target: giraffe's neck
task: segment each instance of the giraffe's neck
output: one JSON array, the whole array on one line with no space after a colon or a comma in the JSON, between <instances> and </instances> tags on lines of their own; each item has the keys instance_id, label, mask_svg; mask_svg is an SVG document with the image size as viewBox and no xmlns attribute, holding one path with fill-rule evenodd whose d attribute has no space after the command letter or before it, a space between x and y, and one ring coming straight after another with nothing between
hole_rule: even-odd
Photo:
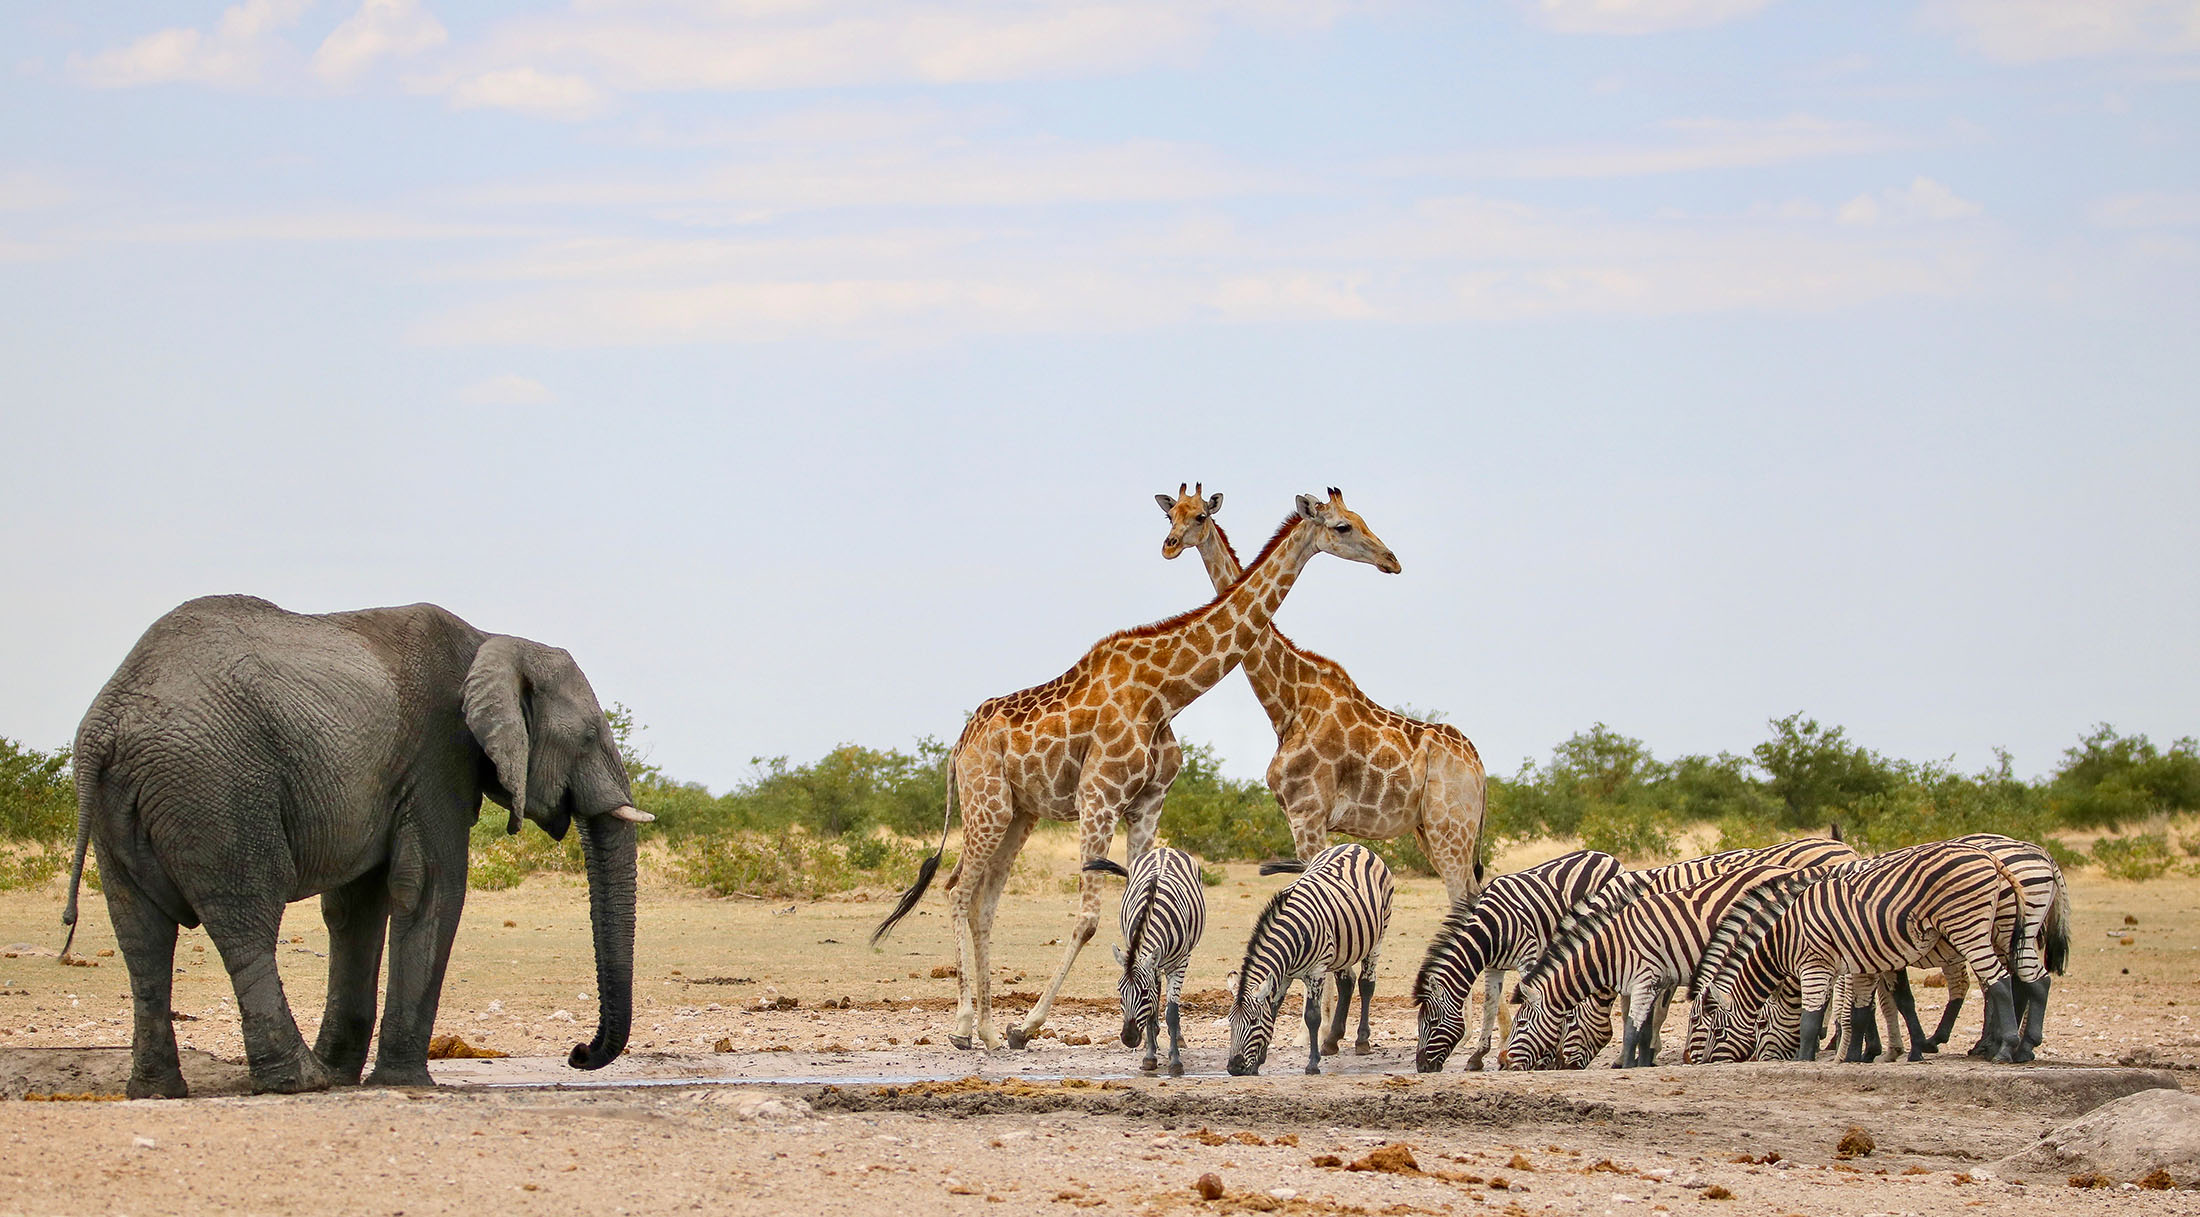
<instances>
[{"instance_id":1,"label":"giraffe's neck","mask_svg":"<svg viewBox=\"0 0 2200 1217\"><path fill-rule=\"evenodd\" d=\"M1295 708L1291 695L1294 685L1284 667L1291 657L1289 643L1271 628L1266 630L1244 660L1248 681L1263 709L1280 737L1294 716ZM1239 558L1220 525L1210 520L1198 547L1201 558L1217 594L1226 592L1241 579L1243 571Z\"/></svg>"},{"instance_id":2,"label":"giraffe's neck","mask_svg":"<svg viewBox=\"0 0 2200 1217\"><path fill-rule=\"evenodd\" d=\"M1169 681L1163 693L1171 715L1213 687L1237 667L1267 634L1273 615L1316 550L1314 526L1302 517L1293 516L1252 567L1213 603L1189 617L1175 632L1174 645L1198 648L1203 656L1220 662L1197 664L1190 675Z\"/></svg>"}]
</instances>

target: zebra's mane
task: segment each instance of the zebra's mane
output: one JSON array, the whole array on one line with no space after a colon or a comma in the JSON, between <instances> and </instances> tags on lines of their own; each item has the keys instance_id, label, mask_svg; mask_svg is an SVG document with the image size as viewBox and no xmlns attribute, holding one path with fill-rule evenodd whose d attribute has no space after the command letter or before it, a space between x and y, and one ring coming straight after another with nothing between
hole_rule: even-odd
<instances>
[{"instance_id":1,"label":"zebra's mane","mask_svg":"<svg viewBox=\"0 0 2200 1217\"><path fill-rule=\"evenodd\" d=\"M1131 923L1127 928L1124 952L1124 969L1127 976L1138 958L1138 952L1158 898L1162 875L1161 867L1157 865L1142 898L1135 907Z\"/></svg>"},{"instance_id":2,"label":"zebra's mane","mask_svg":"<svg viewBox=\"0 0 2200 1217\"><path fill-rule=\"evenodd\" d=\"M1287 897L1292 889L1292 885L1287 885L1272 896L1258 916L1249 936L1245 954L1238 973L1238 991L1233 1001L1242 1004L1255 955L1264 938L1271 930Z\"/></svg>"},{"instance_id":3,"label":"zebra's mane","mask_svg":"<svg viewBox=\"0 0 2200 1217\"><path fill-rule=\"evenodd\" d=\"M1427 950L1411 994L1416 1005L1424 1004L1429 975L1462 952L1464 931L1474 920L1481 898L1490 889L1486 886L1482 891L1454 902Z\"/></svg>"},{"instance_id":4,"label":"zebra's mane","mask_svg":"<svg viewBox=\"0 0 2200 1217\"><path fill-rule=\"evenodd\" d=\"M1623 872L1612 877L1587 901L1569 912L1536 962L1522 973L1519 984L1523 987L1540 980L1577 951L1592 936L1649 887L1657 870Z\"/></svg>"},{"instance_id":5,"label":"zebra's mane","mask_svg":"<svg viewBox=\"0 0 2200 1217\"><path fill-rule=\"evenodd\" d=\"M1728 978L1744 959L1760 945L1778 918L1817 876L1799 873L1775 879L1742 894L1714 929L1688 985L1692 1000L1702 1000L1713 985Z\"/></svg>"}]
</instances>

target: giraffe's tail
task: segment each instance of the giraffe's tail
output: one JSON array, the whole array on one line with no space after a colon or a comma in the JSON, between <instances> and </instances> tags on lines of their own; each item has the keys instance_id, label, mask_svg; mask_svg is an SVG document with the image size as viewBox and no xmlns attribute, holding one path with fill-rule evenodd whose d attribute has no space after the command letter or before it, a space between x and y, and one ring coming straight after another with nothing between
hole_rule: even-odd
<instances>
[{"instance_id":1,"label":"giraffe's tail","mask_svg":"<svg viewBox=\"0 0 2200 1217\"><path fill-rule=\"evenodd\" d=\"M915 908L935 877L944 856L945 847L957 805L956 760L960 745L946 757L946 792L941 841L934 853L921 862L915 882L903 893L894 909L874 930L869 941L874 946L903 918Z\"/></svg>"}]
</instances>

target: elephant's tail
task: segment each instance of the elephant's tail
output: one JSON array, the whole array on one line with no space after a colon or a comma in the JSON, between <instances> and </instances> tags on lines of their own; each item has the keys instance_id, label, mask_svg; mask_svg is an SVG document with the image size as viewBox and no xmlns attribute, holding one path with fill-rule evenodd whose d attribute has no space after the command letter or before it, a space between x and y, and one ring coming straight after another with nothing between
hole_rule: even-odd
<instances>
[{"instance_id":1,"label":"elephant's tail","mask_svg":"<svg viewBox=\"0 0 2200 1217\"><path fill-rule=\"evenodd\" d=\"M73 854L69 875L68 894L61 920L69 929L59 957L64 960L69 959L78 918L78 898L91 835L94 807L100 796L105 759L103 750L88 750L81 747L77 750L74 781L77 803L77 820Z\"/></svg>"},{"instance_id":2,"label":"elephant's tail","mask_svg":"<svg viewBox=\"0 0 2200 1217\"><path fill-rule=\"evenodd\" d=\"M875 946L892 928L895 924L915 908L933 880L943 858L946 844L957 806L957 787L956 762L961 746L959 741L945 759L946 789L941 841L935 852L921 863L916 880L902 895L895 908L876 928L870 938L870 943ZM949 887L954 885L954 876L950 876Z\"/></svg>"}]
</instances>

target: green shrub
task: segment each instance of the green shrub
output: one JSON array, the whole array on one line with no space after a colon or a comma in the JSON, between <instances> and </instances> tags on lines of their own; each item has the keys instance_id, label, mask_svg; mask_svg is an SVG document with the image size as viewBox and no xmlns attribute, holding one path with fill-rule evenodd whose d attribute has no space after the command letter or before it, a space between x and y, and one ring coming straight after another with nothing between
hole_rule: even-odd
<instances>
[{"instance_id":1,"label":"green shrub","mask_svg":"<svg viewBox=\"0 0 2200 1217\"><path fill-rule=\"evenodd\" d=\"M1160 835L1167 843L1210 860L1261 860L1294 856L1294 844L1283 811L1263 783L1231 779L1222 774L1212 746L1188 743L1183 749L1183 764L1164 801L1159 822Z\"/></svg>"},{"instance_id":2,"label":"green shrub","mask_svg":"<svg viewBox=\"0 0 2200 1217\"><path fill-rule=\"evenodd\" d=\"M1734 815L1730 815L1717 820L1718 836L1716 849L1720 851L1763 848L1787 839L1774 820L1768 818Z\"/></svg>"},{"instance_id":3,"label":"green shrub","mask_svg":"<svg viewBox=\"0 0 2200 1217\"><path fill-rule=\"evenodd\" d=\"M2093 859L2107 875L2113 878L2132 881L2144 881L2159 877L2168 871L2175 861L2164 833L2149 833L2120 838L2106 838L2096 842L2092 852Z\"/></svg>"},{"instance_id":4,"label":"green shrub","mask_svg":"<svg viewBox=\"0 0 2200 1217\"><path fill-rule=\"evenodd\" d=\"M895 881L889 877L914 872L925 852L899 841L872 837L825 840L797 827L774 833L740 830L684 839L673 846L673 867L683 881L718 896L740 894L773 898L812 898L864 886L886 886Z\"/></svg>"},{"instance_id":5,"label":"green shrub","mask_svg":"<svg viewBox=\"0 0 2200 1217\"><path fill-rule=\"evenodd\" d=\"M1903 783L1899 767L1867 749L1849 743L1842 727L1823 727L1799 713L1771 722L1773 737L1752 750L1754 762L1768 776L1763 789L1778 804L1781 826L1793 829L1820 827L1835 821L1861 801L1890 793Z\"/></svg>"},{"instance_id":6,"label":"green shrub","mask_svg":"<svg viewBox=\"0 0 2200 1217\"><path fill-rule=\"evenodd\" d=\"M1200 866L1200 880L1203 887L1213 887L1220 886L1225 880L1227 876L1226 871L1219 867L1210 867L1204 865Z\"/></svg>"},{"instance_id":7,"label":"green shrub","mask_svg":"<svg viewBox=\"0 0 2200 1217\"><path fill-rule=\"evenodd\" d=\"M483 812L470 833L468 885L475 890L504 890L518 885L526 876L538 873L585 874L585 859L580 848L580 832L571 829L562 843L530 823L523 823L520 834L507 835L508 813L485 802Z\"/></svg>"},{"instance_id":8,"label":"green shrub","mask_svg":"<svg viewBox=\"0 0 2200 1217\"><path fill-rule=\"evenodd\" d=\"M74 844L76 803L68 748L46 752L24 747L0 736L0 840Z\"/></svg>"},{"instance_id":9,"label":"green shrub","mask_svg":"<svg viewBox=\"0 0 2200 1217\"><path fill-rule=\"evenodd\" d=\"M1592 805L1579 820L1577 831L1584 848L1604 851L1627 861L1656 861L1672 858L1678 851L1679 824L1673 815L1664 809L1641 803Z\"/></svg>"},{"instance_id":10,"label":"green shrub","mask_svg":"<svg viewBox=\"0 0 2200 1217\"><path fill-rule=\"evenodd\" d=\"M55 877L65 872L71 857L71 851L48 845L33 849L18 851L0 850L0 891L41 888L52 882ZM87 879L93 878L91 868L87 866ZM98 890L95 880L90 885L93 890Z\"/></svg>"},{"instance_id":11,"label":"green shrub","mask_svg":"<svg viewBox=\"0 0 2200 1217\"><path fill-rule=\"evenodd\" d=\"M2122 824L2200 810L2200 743L2189 737L2177 739L2165 753L2143 734L2121 736L2108 724L2100 724L2064 754L2064 762L2049 782L2048 795L2061 822L2074 827L2112 829Z\"/></svg>"}]
</instances>

